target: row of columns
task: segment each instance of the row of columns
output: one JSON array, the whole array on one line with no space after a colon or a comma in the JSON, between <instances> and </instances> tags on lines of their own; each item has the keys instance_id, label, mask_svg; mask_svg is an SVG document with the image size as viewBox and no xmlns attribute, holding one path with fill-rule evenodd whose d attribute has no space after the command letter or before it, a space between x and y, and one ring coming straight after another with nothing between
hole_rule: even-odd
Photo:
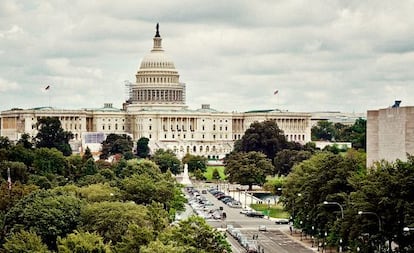
<instances>
[{"instance_id":1,"label":"row of columns","mask_svg":"<svg viewBox=\"0 0 414 253\"><path fill-rule=\"evenodd\" d=\"M195 118L191 117L162 117L161 120L163 131L172 131L172 130L176 131L180 130L181 131L194 131L197 127L197 121ZM178 128L177 130L177 126L178 124Z\"/></svg>"},{"instance_id":2,"label":"row of columns","mask_svg":"<svg viewBox=\"0 0 414 253\"><path fill-rule=\"evenodd\" d=\"M134 100L139 101L159 101L178 102L183 102L183 91L181 90L135 90L133 96L134 94Z\"/></svg>"}]
</instances>

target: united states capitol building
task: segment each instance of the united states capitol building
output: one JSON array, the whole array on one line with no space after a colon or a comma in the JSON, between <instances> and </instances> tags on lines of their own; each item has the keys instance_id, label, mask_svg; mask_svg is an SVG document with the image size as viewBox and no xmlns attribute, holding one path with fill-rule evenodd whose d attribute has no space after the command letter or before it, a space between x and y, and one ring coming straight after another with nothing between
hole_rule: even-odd
<instances>
[{"instance_id":1,"label":"united states capitol building","mask_svg":"<svg viewBox=\"0 0 414 253\"><path fill-rule=\"evenodd\" d=\"M153 40L153 47L149 54L144 57L136 74L135 82L128 85L129 97L120 110L107 103L101 108L72 110L43 107L28 109L13 109L0 112L0 135L5 136L14 141L19 140L22 134L27 133L34 137L37 133L37 121L43 117L56 117L60 119L63 128L67 131L71 131L74 135L71 145L74 152L83 152L88 145L92 151L99 152L100 144L110 133L130 135L135 142L143 136L150 140L149 144L152 152L158 149L172 149L180 158L187 153L204 156L210 159L218 159L222 158L233 149L234 142L242 137L252 122L270 120L275 120L286 136L287 140L302 143L311 142L311 113L293 112L277 110L260 110L244 112L221 112L213 109L207 104L201 105L200 109L189 109L186 104L186 85L180 81L180 76L172 60L164 51L162 47L162 39L157 26L157 30Z\"/></svg>"}]
</instances>

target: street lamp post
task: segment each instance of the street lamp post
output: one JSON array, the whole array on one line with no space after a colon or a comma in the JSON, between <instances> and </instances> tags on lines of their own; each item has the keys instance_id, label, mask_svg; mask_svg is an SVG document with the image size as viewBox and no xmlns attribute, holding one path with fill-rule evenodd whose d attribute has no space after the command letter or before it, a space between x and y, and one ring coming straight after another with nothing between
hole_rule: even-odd
<instances>
[{"instance_id":1,"label":"street lamp post","mask_svg":"<svg viewBox=\"0 0 414 253\"><path fill-rule=\"evenodd\" d=\"M323 204L326 205L338 205L340 207L341 213L341 217L343 220L344 216L344 213L343 208L341 204L337 202L332 202L324 201Z\"/></svg>"},{"instance_id":2,"label":"street lamp post","mask_svg":"<svg viewBox=\"0 0 414 253\"><path fill-rule=\"evenodd\" d=\"M337 202L332 202L324 201L323 204L326 205L336 205L340 207L341 213L341 217L343 220L344 216L344 213L343 208L341 204ZM342 238L340 238L339 252L342 252Z\"/></svg>"},{"instance_id":3,"label":"street lamp post","mask_svg":"<svg viewBox=\"0 0 414 253\"><path fill-rule=\"evenodd\" d=\"M247 208L247 189L245 189L245 197L244 204L244 208Z\"/></svg>"},{"instance_id":4,"label":"street lamp post","mask_svg":"<svg viewBox=\"0 0 414 253\"><path fill-rule=\"evenodd\" d=\"M374 212L358 211L358 215L373 215L377 217L378 221L379 229L379 233L381 233L382 229L382 224L381 219L378 214ZM379 252L381 252L381 239L378 246Z\"/></svg>"},{"instance_id":5,"label":"street lamp post","mask_svg":"<svg viewBox=\"0 0 414 253\"><path fill-rule=\"evenodd\" d=\"M270 199L268 199L268 210L267 215L268 213L268 219L270 219Z\"/></svg>"},{"instance_id":6,"label":"street lamp post","mask_svg":"<svg viewBox=\"0 0 414 253\"><path fill-rule=\"evenodd\" d=\"M302 239L303 225L303 221L300 221L301 237L300 241L301 240L302 242L303 237Z\"/></svg>"}]
</instances>

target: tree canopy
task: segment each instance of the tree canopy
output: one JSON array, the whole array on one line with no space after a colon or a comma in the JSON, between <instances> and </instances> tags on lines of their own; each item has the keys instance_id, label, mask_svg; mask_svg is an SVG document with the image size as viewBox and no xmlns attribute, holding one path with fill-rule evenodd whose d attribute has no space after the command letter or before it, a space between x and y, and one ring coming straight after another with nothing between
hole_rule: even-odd
<instances>
[{"instance_id":1,"label":"tree canopy","mask_svg":"<svg viewBox=\"0 0 414 253\"><path fill-rule=\"evenodd\" d=\"M339 123L335 123L328 121L318 121L316 125L311 129L311 136L312 140L338 141L351 142L353 148L358 149L366 149L366 120L359 117L354 124L350 126Z\"/></svg>"},{"instance_id":2,"label":"tree canopy","mask_svg":"<svg viewBox=\"0 0 414 253\"><path fill-rule=\"evenodd\" d=\"M242 152L230 154L225 160L225 171L224 171L230 182L235 182L239 183L243 185L248 185L250 191L253 185L263 185L266 181L266 176L272 174L274 169L272 164L270 161L263 153L253 151L246 153Z\"/></svg>"},{"instance_id":3,"label":"tree canopy","mask_svg":"<svg viewBox=\"0 0 414 253\"><path fill-rule=\"evenodd\" d=\"M72 152L69 142L73 137L73 133L64 130L61 126L60 120L56 117L47 117L39 119L37 124L38 132L35 138L36 148L55 148L62 152L66 156L70 155Z\"/></svg>"},{"instance_id":4,"label":"tree canopy","mask_svg":"<svg viewBox=\"0 0 414 253\"><path fill-rule=\"evenodd\" d=\"M167 172L165 171L170 170L175 175L180 173L181 163L174 152L172 150L168 150L158 149L154 154L152 158L152 159L159 167L162 172Z\"/></svg>"},{"instance_id":5,"label":"tree canopy","mask_svg":"<svg viewBox=\"0 0 414 253\"><path fill-rule=\"evenodd\" d=\"M102 143L102 148L100 158L102 159L106 159L110 156L118 154L124 155L126 153L131 152L133 147L133 143L132 139L129 135L123 134L122 135L110 133Z\"/></svg>"},{"instance_id":6,"label":"tree canopy","mask_svg":"<svg viewBox=\"0 0 414 253\"><path fill-rule=\"evenodd\" d=\"M264 153L272 162L277 152L288 147L288 143L284 134L282 130L277 125L276 121L272 120L268 120L263 122L253 122L250 126L245 132L243 136L238 145L235 145L235 152L244 152L255 151Z\"/></svg>"},{"instance_id":7,"label":"tree canopy","mask_svg":"<svg viewBox=\"0 0 414 253\"><path fill-rule=\"evenodd\" d=\"M141 137L137 142L137 156L141 158L145 158L149 156L150 150L149 145L148 147L149 139L145 137Z\"/></svg>"},{"instance_id":8,"label":"tree canopy","mask_svg":"<svg viewBox=\"0 0 414 253\"><path fill-rule=\"evenodd\" d=\"M207 168L207 158L199 155L192 155L188 153L182 159L183 164L187 164L188 166L188 170L189 172L193 172L198 169L202 171L203 172L205 172Z\"/></svg>"}]
</instances>

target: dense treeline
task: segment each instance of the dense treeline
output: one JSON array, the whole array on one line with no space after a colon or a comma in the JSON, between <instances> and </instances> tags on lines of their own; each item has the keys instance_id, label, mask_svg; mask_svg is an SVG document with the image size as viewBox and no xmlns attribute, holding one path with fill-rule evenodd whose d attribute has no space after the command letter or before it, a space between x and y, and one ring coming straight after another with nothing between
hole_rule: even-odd
<instances>
[{"instance_id":1,"label":"dense treeline","mask_svg":"<svg viewBox=\"0 0 414 253\"><path fill-rule=\"evenodd\" d=\"M359 119L351 126L320 121L312 130L313 138L328 140L351 141L355 149L339 152L339 149L316 150L312 144L301 145L286 141L284 134L274 121L258 122L253 123L241 140L236 143L234 151L225 160L226 166L225 171L230 181L248 185L262 185L275 194L281 195L285 209L291 214L294 225L306 234L315 237L315 243L322 245L340 246L352 252L390 252L394 250L401 252L414 252L414 157L409 155L406 162L398 160L392 163L381 161L371 168L366 168L365 139L366 120ZM411 232L403 231L403 227L413 228ZM280 176L273 178L268 177L276 174Z\"/></svg>"},{"instance_id":2,"label":"dense treeline","mask_svg":"<svg viewBox=\"0 0 414 253\"><path fill-rule=\"evenodd\" d=\"M351 251L372 252L377 249L381 248L382 252L390 252L391 242L399 246L399 252L406 252L414 247L414 233L404 233L403 227L414 227L414 157L409 156L407 162L397 161L393 163L379 162L374 167L367 169L365 165L365 154L350 149L346 155L337 155L326 152L319 153L296 166L286 180L283 187L283 200L286 208L292 215L296 226L300 228L309 235L326 240L327 244L348 247Z\"/></svg>"},{"instance_id":3,"label":"dense treeline","mask_svg":"<svg viewBox=\"0 0 414 253\"><path fill-rule=\"evenodd\" d=\"M328 121L319 121L311 130L311 140L316 141L321 140L328 141L351 142L353 148L366 150L366 120L359 117L354 124L349 126L341 123L335 123Z\"/></svg>"},{"instance_id":4,"label":"dense treeline","mask_svg":"<svg viewBox=\"0 0 414 253\"><path fill-rule=\"evenodd\" d=\"M203 219L193 217L174 226L169 225L174 219L176 211L184 210L185 199L179 186L171 172L179 173L180 163L169 150L158 154L167 154L156 159L161 168L153 161L146 159L133 159L127 160L112 147L118 147L120 152L128 153L131 151L122 147L130 144L128 137L113 137L117 145L107 145L110 155L115 155L115 159L110 163L104 160L95 161L88 149L82 157L78 155L64 156L62 152L55 148L33 148L29 139L21 140L15 146L2 136L0 143L0 252L222 252L230 249L224 236L216 230L208 226ZM11 185L8 181L8 169L10 169ZM215 239L211 244L211 237ZM192 241L188 238L197 238Z\"/></svg>"}]
</instances>

